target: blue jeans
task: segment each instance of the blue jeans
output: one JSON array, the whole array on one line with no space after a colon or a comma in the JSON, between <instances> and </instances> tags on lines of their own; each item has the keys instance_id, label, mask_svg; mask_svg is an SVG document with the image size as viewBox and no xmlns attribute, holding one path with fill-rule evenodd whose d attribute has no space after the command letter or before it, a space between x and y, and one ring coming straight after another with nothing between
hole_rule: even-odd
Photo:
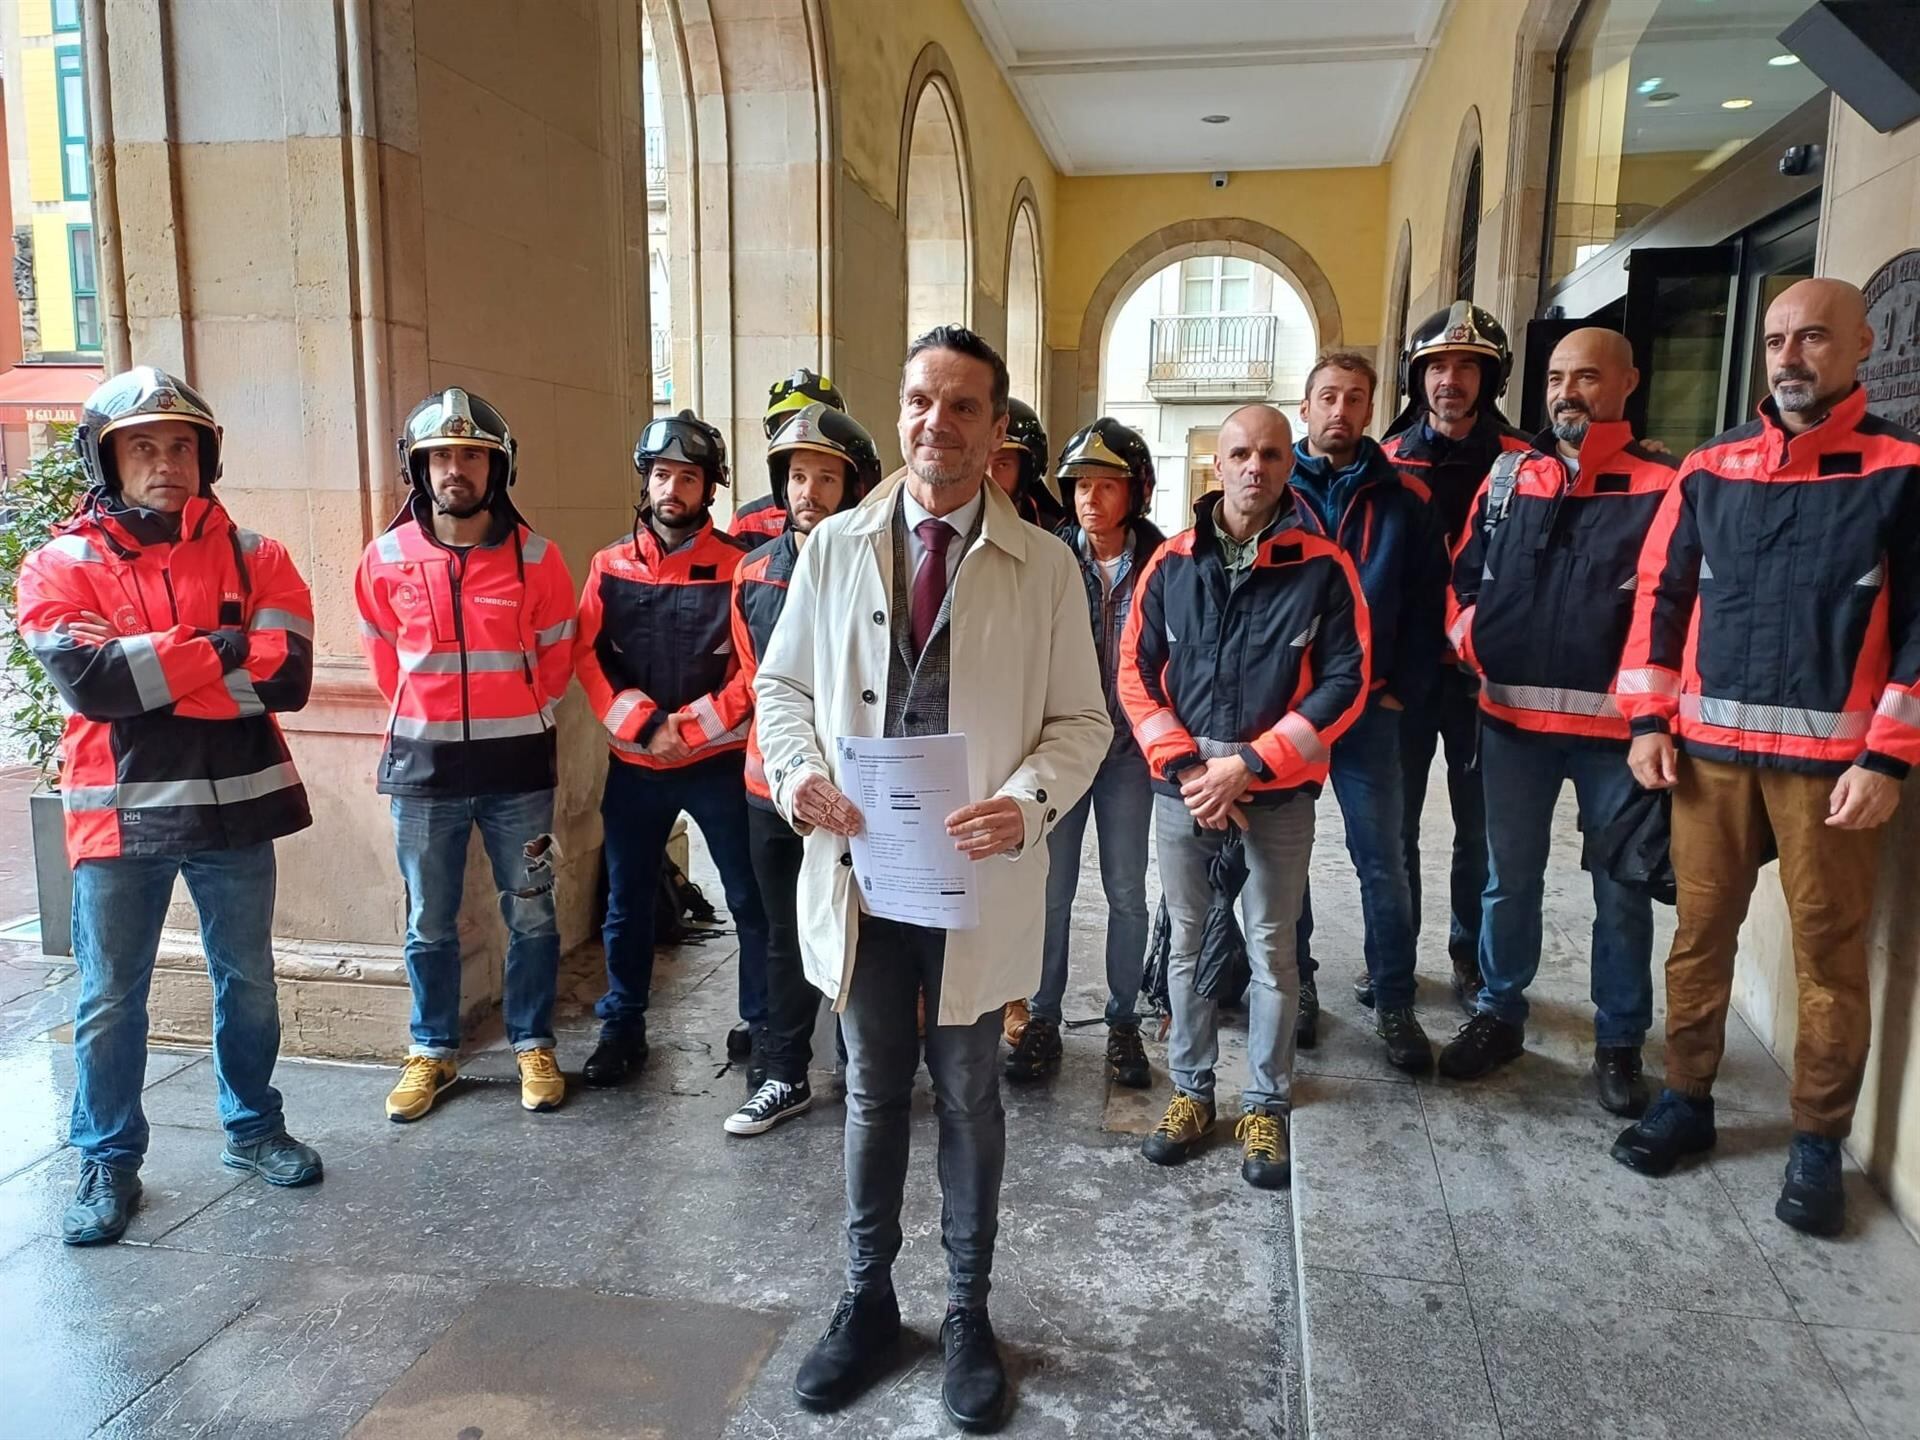
<instances>
[{"instance_id":1,"label":"blue jeans","mask_svg":"<svg viewBox=\"0 0 1920 1440\"><path fill-rule=\"evenodd\" d=\"M1415 1003L1415 938L1413 905L1404 858L1404 790L1401 766L1402 712L1385 709L1375 701L1331 749L1330 781L1344 819L1347 846L1359 883L1366 966L1380 1010L1402 1009ZM1310 977L1319 968L1309 952L1313 921L1310 888L1303 900L1296 941L1301 978Z\"/></svg>"},{"instance_id":2,"label":"blue jeans","mask_svg":"<svg viewBox=\"0 0 1920 1440\"><path fill-rule=\"evenodd\" d=\"M1049 868L1041 981L1031 1004L1031 1014L1059 1022L1062 1017L1062 1000L1068 977L1072 906L1079 884L1083 838L1090 813L1096 822L1102 885L1108 909L1105 939L1105 964L1109 994L1104 1016L1108 1025L1138 1023L1138 1000L1150 927L1145 886L1153 801L1150 774L1142 753L1131 745L1103 760L1087 794L1061 818L1048 838Z\"/></svg>"},{"instance_id":3,"label":"blue jeans","mask_svg":"<svg viewBox=\"0 0 1920 1440\"><path fill-rule=\"evenodd\" d=\"M753 871L742 754L735 752L674 769L651 770L612 759L601 801L609 891L603 934L608 986L595 1011L606 1026L642 1025L648 1005L654 962L654 914L660 872L674 823L684 811L699 827L718 869L739 942L738 1005L740 1018L757 1030L766 1021L768 924Z\"/></svg>"},{"instance_id":4,"label":"blue jeans","mask_svg":"<svg viewBox=\"0 0 1920 1440\"><path fill-rule=\"evenodd\" d=\"M1486 804L1482 776L1476 761L1479 725L1477 680L1451 665L1443 669L1428 699L1401 712L1405 820L1403 838L1415 937L1421 929L1420 828L1435 750L1444 747L1448 793L1454 829L1451 856L1448 952L1457 970L1473 964L1480 942L1483 896L1488 876Z\"/></svg>"},{"instance_id":5,"label":"blue jeans","mask_svg":"<svg viewBox=\"0 0 1920 1440\"><path fill-rule=\"evenodd\" d=\"M1610 820L1635 787L1622 750L1579 748L1550 740L1519 737L1488 725L1481 739L1481 765L1491 805L1489 830L1490 874L1485 896L1479 962L1484 982L1478 1004L1480 1011L1519 1026L1529 1015L1525 991L1537 973L1542 945L1542 910L1554 808L1563 780L1574 784L1583 829ZM1592 877L1595 911L1592 933L1591 990L1596 1045L1638 1047L1652 1022L1652 901L1597 871Z\"/></svg>"},{"instance_id":6,"label":"blue jeans","mask_svg":"<svg viewBox=\"0 0 1920 1440\"><path fill-rule=\"evenodd\" d=\"M213 992L213 1058L221 1123L234 1144L252 1143L284 1130L281 1095L270 1083L281 1038L270 940L277 870L271 841L237 849L82 861L73 870L73 949L81 978L74 1025L76 1075L70 1141L84 1158L131 1170L140 1167L150 1135L141 1104L147 1054L147 1002L153 967L176 875L183 875L196 908Z\"/></svg>"},{"instance_id":7,"label":"blue jeans","mask_svg":"<svg viewBox=\"0 0 1920 1440\"><path fill-rule=\"evenodd\" d=\"M409 895L405 954L413 1000L410 1054L456 1059L460 1041L462 961L457 927L471 833L477 825L499 893L499 908L508 929L503 1009L508 1037L515 1050L553 1047L552 1021L560 949L550 855L529 856L528 847L552 831L554 791L546 790L469 796L392 797L398 863Z\"/></svg>"}]
</instances>

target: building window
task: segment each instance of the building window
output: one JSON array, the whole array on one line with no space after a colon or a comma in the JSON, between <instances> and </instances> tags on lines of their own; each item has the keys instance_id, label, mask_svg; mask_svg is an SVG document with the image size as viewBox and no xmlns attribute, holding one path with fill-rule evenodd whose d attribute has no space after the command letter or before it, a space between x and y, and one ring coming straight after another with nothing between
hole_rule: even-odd
<instances>
[{"instance_id":1,"label":"building window","mask_svg":"<svg viewBox=\"0 0 1920 1440\"><path fill-rule=\"evenodd\" d=\"M52 28L56 33L78 31L81 26L81 0L52 0Z\"/></svg>"},{"instance_id":2,"label":"building window","mask_svg":"<svg viewBox=\"0 0 1920 1440\"><path fill-rule=\"evenodd\" d=\"M102 348L97 289L96 268L92 226L74 225L68 229L71 283L73 298L76 350L98 351Z\"/></svg>"},{"instance_id":3,"label":"building window","mask_svg":"<svg viewBox=\"0 0 1920 1440\"><path fill-rule=\"evenodd\" d=\"M1183 261L1181 267L1181 308L1184 315L1236 315L1250 313L1252 299L1253 265L1250 260L1227 256L1208 256Z\"/></svg>"},{"instance_id":4,"label":"building window","mask_svg":"<svg viewBox=\"0 0 1920 1440\"><path fill-rule=\"evenodd\" d=\"M90 161L87 142L85 89L79 47L65 46L55 50L58 109L62 150L62 168L65 199L82 200L90 197Z\"/></svg>"},{"instance_id":5,"label":"building window","mask_svg":"<svg viewBox=\"0 0 1920 1440\"><path fill-rule=\"evenodd\" d=\"M1477 264L1477 253L1481 222L1483 179L1482 152L1475 150L1466 182L1459 222L1459 247L1455 283L1455 298L1473 301Z\"/></svg>"},{"instance_id":6,"label":"building window","mask_svg":"<svg viewBox=\"0 0 1920 1440\"><path fill-rule=\"evenodd\" d=\"M1549 289L1688 190L1821 90L1821 82L1804 63L1772 63L1785 54L1776 36L1808 7L1804 0L1744 0L1727 15L1706 15L1697 0L1588 0L1561 51L1556 92L1556 132L1547 281Z\"/></svg>"}]
</instances>

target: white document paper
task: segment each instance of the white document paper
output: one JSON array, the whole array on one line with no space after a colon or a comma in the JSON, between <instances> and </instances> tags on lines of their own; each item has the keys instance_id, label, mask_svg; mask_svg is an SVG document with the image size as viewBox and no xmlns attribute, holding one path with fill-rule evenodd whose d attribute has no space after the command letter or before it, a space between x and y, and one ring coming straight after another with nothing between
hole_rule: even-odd
<instances>
[{"instance_id":1,"label":"white document paper","mask_svg":"<svg viewBox=\"0 0 1920 1440\"><path fill-rule=\"evenodd\" d=\"M944 825L948 816L970 802L966 737L958 733L928 736L891 738L844 737L838 740L842 789L861 813L864 825L850 843L855 879L864 911L874 916L933 928L970 930L979 924L973 861L960 853Z\"/></svg>"}]
</instances>

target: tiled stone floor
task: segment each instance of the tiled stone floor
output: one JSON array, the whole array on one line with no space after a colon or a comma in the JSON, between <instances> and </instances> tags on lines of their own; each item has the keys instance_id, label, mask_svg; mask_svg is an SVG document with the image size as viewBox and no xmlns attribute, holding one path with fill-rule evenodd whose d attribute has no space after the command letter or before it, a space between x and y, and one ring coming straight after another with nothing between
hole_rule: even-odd
<instances>
[{"instance_id":1,"label":"tiled stone floor","mask_svg":"<svg viewBox=\"0 0 1920 1440\"><path fill-rule=\"evenodd\" d=\"M1482 1087L1413 1083L1387 1069L1346 990L1360 939L1336 811L1324 804L1315 868L1327 1019L1319 1048L1301 1056L1294 1195L1257 1195L1239 1182L1229 1139L1174 1172L1147 1166L1133 1149L1166 1095L1107 1094L1097 1027L1069 1033L1067 1068L1050 1088L1008 1092L1010 1149L993 1311L1017 1380L1010 1435L1058 1437L1493 1436L1920 1436L1920 1251L1858 1175L1850 1179L1856 1219L1840 1243L1803 1242L1770 1216L1785 1128L1785 1077L1750 1034L1737 1030L1722 1098L1722 1147L1711 1162L1656 1186L1605 1157L1615 1127L1584 1092L1584 885L1568 851L1556 858L1532 1055ZM390 1071L287 1060L277 1074L294 1129L323 1148L328 1178L311 1191L279 1192L221 1169L210 1061L195 1052L155 1051L149 1067L147 1202L122 1246L70 1252L53 1239L75 1166L65 1144L72 967L0 945L0 1430L0 1436L465 1437L924 1437L952 1433L939 1409L936 1340L943 1281L929 1103L920 1095L899 1287L912 1337L897 1373L848 1413L824 1420L795 1411L787 1386L838 1290L841 1215L838 1104L759 1140L729 1140L718 1128L741 1088L720 1043L732 1013L733 967L726 940L662 956L650 1069L627 1091L577 1093L552 1117L519 1111L506 1054L487 1048L428 1121L396 1128L379 1112ZM574 974L563 1003L562 1065L576 1068L590 1044L591 975ZM1422 1000L1437 1039L1455 1025L1430 920ZM1094 955L1105 907L1090 884L1075 914L1082 953ZM1069 1015L1096 1014L1095 965L1078 964ZM1241 1066L1229 1035L1222 1094Z\"/></svg>"}]
</instances>

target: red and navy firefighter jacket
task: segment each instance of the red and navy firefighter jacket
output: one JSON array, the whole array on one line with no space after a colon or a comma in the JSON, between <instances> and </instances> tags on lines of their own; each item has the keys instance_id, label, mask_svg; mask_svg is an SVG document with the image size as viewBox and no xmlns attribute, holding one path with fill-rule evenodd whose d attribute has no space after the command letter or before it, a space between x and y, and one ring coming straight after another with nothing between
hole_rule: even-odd
<instances>
[{"instance_id":1,"label":"red and navy firefighter jacket","mask_svg":"<svg viewBox=\"0 0 1920 1440\"><path fill-rule=\"evenodd\" d=\"M1855 764L1901 779L1920 758L1920 436L1866 412L1867 393L1857 386L1826 418L1795 437L1783 428L1770 397L1756 420L1713 439L1688 456L1653 525L1640 558L1637 602L1615 693L1635 735L1671 731L1682 749L1696 757L1834 775Z\"/></svg>"},{"instance_id":2,"label":"red and navy firefighter jacket","mask_svg":"<svg viewBox=\"0 0 1920 1440\"><path fill-rule=\"evenodd\" d=\"M734 538L744 541L750 550L769 539L786 533L789 523L789 513L776 496L771 494L749 501L734 511L731 532Z\"/></svg>"},{"instance_id":3,"label":"red and navy firefighter jacket","mask_svg":"<svg viewBox=\"0 0 1920 1440\"><path fill-rule=\"evenodd\" d=\"M647 769L673 769L743 749L748 726L745 715L723 716L724 692L737 681L738 663L730 622L732 580L748 545L714 528L710 520L669 551L647 523L595 554L580 603L574 658L576 673L619 761ZM660 727L676 714L691 757L674 763L651 754L646 746Z\"/></svg>"},{"instance_id":4,"label":"red and navy firefighter jacket","mask_svg":"<svg viewBox=\"0 0 1920 1440\"><path fill-rule=\"evenodd\" d=\"M102 504L94 503L22 563L14 615L22 638L51 678L69 712L58 753L69 864L128 856L173 855L245 847L295 832L312 823L308 799L273 713L302 709L311 684L313 620L310 592L283 545L236 525L216 500L203 493L186 505L176 541L145 542ZM67 628L90 613L105 617L118 636L100 645L74 637Z\"/></svg>"},{"instance_id":5,"label":"red and navy firefighter jacket","mask_svg":"<svg viewBox=\"0 0 1920 1440\"><path fill-rule=\"evenodd\" d=\"M753 720L752 681L785 605L799 550L800 537L790 530L754 549L740 564L733 578L730 611L731 634L740 665L735 680L723 691L719 703L722 718L732 725L747 721L745 776L748 803L768 812L775 811Z\"/></svg>"},{"instance_id":6,"label":"red and navy firefighter jacket","mask_svg":"<svg viewBox=\"0 0 1920 1440\"><path fill-rule=\"evenodd\" d=\"M1202 760L1236 753L1254 774L1247 801L1271 804L1297 790L1316 796L1327 776L1331 744L1363 713L1369 687L1369 620L1360 582L1352 561L1337 544L1301 529L1290 497L1284 497L1278 518L1263 535L1254 565L1237 586L1231 586L1212 518L1221 498L1216 492L1199 500L1194 525L1155 551L1139 577L1123 637L1118 689L1158 791L1178 795L1177 771Z\"/></svg>"},{"instance_id":7,"label":"red and navy firefighter jacket","mask_svg":"<svg viewBox=\"0 0 1920 1440\"><path fill-rule=\"evenodd\" d=\"M1677 476L1677 460L1642 447L1625 421L1591 423L1572 469L1560 457L1552 432L1543 433L1521 463L1505 514L1488 536L1485 522L1491 483L1482 485L1455 556L1448 610L1448 637L1456 652L1481 677L1480 706L1485 722L1498 729L1592 745L1625 747L1629 724L1613 699L1613 682L1632 619L1640 552L1655 516Z\"/></svg>"}]
</instances>

